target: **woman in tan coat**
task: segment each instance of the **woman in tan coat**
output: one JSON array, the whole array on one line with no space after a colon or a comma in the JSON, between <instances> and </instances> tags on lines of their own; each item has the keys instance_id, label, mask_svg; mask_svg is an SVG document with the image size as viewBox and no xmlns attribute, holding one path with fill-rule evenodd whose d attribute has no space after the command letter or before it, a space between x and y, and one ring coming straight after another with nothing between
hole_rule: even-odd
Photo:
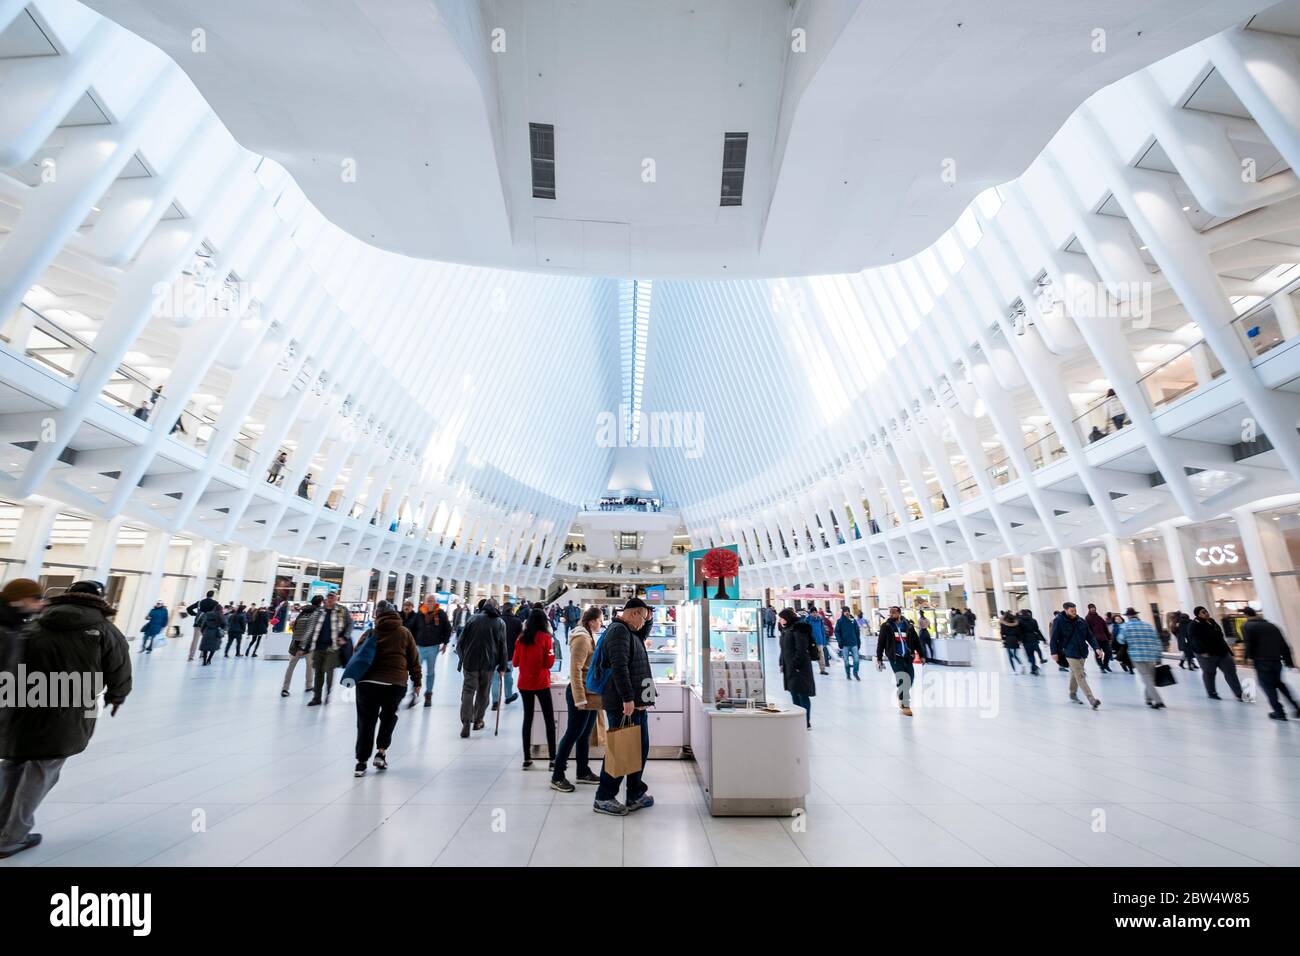
<instances>
[{"instance_id":1,"label":"woman in tan coat","mask_svg":"<svg viewBox=\"0 0 1300 956\"><path fill-rule=\"evenodd\" d=\"M578 768L576 782L593 785L599 783L599 776L591 771L589 764L590 737L601 711L601 702L586 693L585 683L598 636L603 626L603 612L598 606L591 606L583 613L579 625L570 634L570 652L569 656L570 682L566 692L568 719L566 731L556 751L551 788L568 794L577 788L565 776L569 754L575 749Z\"/></svg>"}]
</instances>

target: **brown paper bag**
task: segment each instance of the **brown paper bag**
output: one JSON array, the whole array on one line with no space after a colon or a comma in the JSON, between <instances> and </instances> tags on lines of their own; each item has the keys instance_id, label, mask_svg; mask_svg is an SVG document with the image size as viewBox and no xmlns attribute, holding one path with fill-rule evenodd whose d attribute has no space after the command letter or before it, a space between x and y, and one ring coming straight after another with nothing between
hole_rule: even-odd
<instances>
[{"instance_id":1,"label":"brown paper bag","mask_svg":"<svg viewBox=\"0 0 1300 956\"><path fill-rule=\"evenodd\" d=\"M629 721L616 728L610 728L606 734L604 765L605 774L615 777L623 777L642 770L641 739L641 727Z\"/></svg>"}]
</instances>

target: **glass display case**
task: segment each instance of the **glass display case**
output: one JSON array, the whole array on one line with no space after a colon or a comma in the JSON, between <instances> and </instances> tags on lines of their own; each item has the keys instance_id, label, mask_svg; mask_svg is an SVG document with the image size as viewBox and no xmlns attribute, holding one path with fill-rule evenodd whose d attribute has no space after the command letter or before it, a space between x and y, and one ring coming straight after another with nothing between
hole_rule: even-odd
<instances>
[{"instance_id":1,"label":"glass display case","mask_svg":"<svg viewBox=\"0 0 1300 956\"><path fill-rule=\"evenodd\" d=\"M764 652L760 626L761 601L755 600L730 600L705 598L698 602L701 630L699 638L699 666L701 698L706 701L742 700L765 701Z\"/></svg>"},{"instance_id":2,"label":"glass display case","mask_svg":"<svg viewBox=\"0 0 1300 956\"><path fill-rule=\"evenodd\" d=\"M651 628L647 651L653 678L657 682L678 682L683 676L683 650L676 620L666 613L667 609L660 607L655 609L654 619Z\"/></svg>"}]
</instances>

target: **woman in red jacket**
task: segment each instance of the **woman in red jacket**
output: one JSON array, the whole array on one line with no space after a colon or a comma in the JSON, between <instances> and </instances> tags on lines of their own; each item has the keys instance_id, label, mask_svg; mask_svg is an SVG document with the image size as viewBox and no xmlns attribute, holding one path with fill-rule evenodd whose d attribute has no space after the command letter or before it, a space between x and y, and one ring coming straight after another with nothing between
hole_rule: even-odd
<instances>
[{"instance_id":1,"label":"woman in red jacket","mask_svg":"<svg viewBox=\"0 0 1300 956\"><path fill-rule=\"evenodd\" d=\"M549 622L545 613L540 607L534 607L530 613L522 633L516 642L512 662L519 671L517 687L523 698L524 717L522 734L524 754L523 769L528 770L532 765L530 745L535 701L539 701L545 723L549 762L553 765L555 750L555 727L550 689L550 673L555 660Z\"/></svg>"}]
</instances>

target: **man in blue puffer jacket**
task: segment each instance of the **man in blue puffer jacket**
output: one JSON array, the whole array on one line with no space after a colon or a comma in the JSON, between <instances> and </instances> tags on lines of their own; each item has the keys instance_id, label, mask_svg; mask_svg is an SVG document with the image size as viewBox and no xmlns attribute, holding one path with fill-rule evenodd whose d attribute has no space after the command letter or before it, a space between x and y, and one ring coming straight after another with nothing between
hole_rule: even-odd
<instances>
[{"instance_id":1,"label":"man in blue puffer jacket","mask_svg":"<svg viewBox=\"0 0 1300 956\"><path fill-rule=\"evenodd\" d=\"M1055 618L1051 629L1050 650L1060 664L1067 665L1070 671L1069 694L1072 701L1082 704L1077 691L1081 687L1094 710L1100 706L1100 700L1095 697L1088 684L1084 669L1084 664L1090 647L1100 662L1101 652L1085 620L1078 615L1077 606L1072 602L1066 602L1063 606L1063 612Z\"/></svg>"}]
</instances>

